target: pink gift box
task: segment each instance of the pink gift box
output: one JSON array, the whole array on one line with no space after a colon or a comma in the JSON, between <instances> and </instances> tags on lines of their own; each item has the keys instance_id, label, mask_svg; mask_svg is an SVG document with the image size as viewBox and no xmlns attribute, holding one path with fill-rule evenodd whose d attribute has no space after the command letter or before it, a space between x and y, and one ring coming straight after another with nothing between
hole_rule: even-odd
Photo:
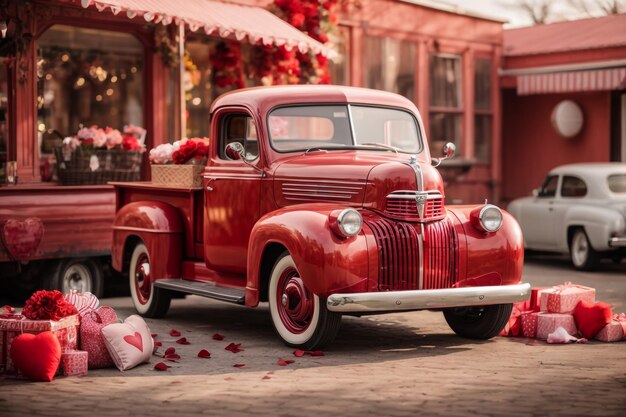
<instances>
[{"instance_id":1,"label":"pink gift box","mask_svg":"<svg viewBox=\"0 0 626 417\"><path fill-rule=\"evenodd\" d=\"M524 337L528 337L535 338L537 334L538 315L541 313L535 312L525 312L520 316L521 321L522 333Z\"/></svg>"},{"instance_id":2,"label":"pink gift box","mask_svg":"<svg viewBox=\"0 0 626 417\"><path fill-rule=\"evenodd\" d=\"M626 314L622 313L614 316L613 320L602 329L595 337L595 339L605 342L614 342L624 340L626 340Z\"/></svg>"},{"instance_id":3,"label":"pink gift box","mask_svg":"<svg viewBox=\"0 0 626 417\"><path fill-rule=\"evenodd\" d=\"M537 316L537 327L536 338L546 340L549 334L554 332L559 327L563 327L570 335L574 336L578 334L573 315L569 314L555 313L539 313Z\"/></svg>"},{"instance_id":4,"label":"pink gift box","mask_svg":"<svg viewBox=\"0 0 626 417\"><path fill-rule=\"evenodd\" d=\"M64 352L61 357L61 366L63 370L63 374L66 376L86 376L88 373L88 353L84 351L75 350Z\"/></svg>"},{"instance_id":5,"label":"pink gift box","mask_svg":"<svg viewBox=\"0 0 626 417\"><path fill-rule=\"evenodd\" d=\"M21 315L13 315L0 318L0 343L2 343L0 351L0 368L4 368L6 372L15 372L9 353L12 342L15 337L22 333L28 333L37 334L46 331L51 331L56 335L61 345L63 351L72 350L77 349L78 341L78 329L80 321L78 315L69 316L57 321L47 320L30 320Z\"/></svg>"},{"instance_id":6,"label":"pink gift box","mask_svg":"<svg viewBox=\"0 0 626 417\"><path fill-rule=\"evenodd\" d=\"M584 300L594 304L595 300L595 289L579 285L568 283L541 291L541 297L540 308L542 312L559 313L572 313L578 302Z\"/></svg>"}]
</instances>

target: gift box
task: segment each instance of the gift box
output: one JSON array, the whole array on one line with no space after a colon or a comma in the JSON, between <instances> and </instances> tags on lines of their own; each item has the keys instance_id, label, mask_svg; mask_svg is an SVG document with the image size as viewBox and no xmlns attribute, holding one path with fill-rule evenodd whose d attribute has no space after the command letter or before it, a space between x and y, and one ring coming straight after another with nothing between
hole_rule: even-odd
<instances>
[{"instance_id":1,"label":"gift box","mask_svg":"<svg viewBox=\"0 0 626 417\"><path fill-rule=\"evenodd\" d=\"M624 340L626 340L626 314L623 313L618 315L614 315L613 320L602 329L595 337L595 339L605 342L614 342Z\"/></svg>"},{"instance_id":2,"label":"gift box","mask_svg":"<svg viewBox=\"0 0 626 417\"><path fill-rule=\"evenodd\" d=\"M74 350L62 353L61 360L61 367L63 371L63 375L68 376L86 376L88 373L88 353L84 351Z\"/></svg>"},{"instance_id":3,"label":"gift box","mask_svg":"<svg viewBox=\"0 0 626 417\"><path fill-rule=\"evenodd\" d=\"M527 307L526 302L518 302L513 304L511 315L507 323L500 333L501 336L521 336L522 332L521 327L520 317Z\"/></svg>"},{"instance_id":4,"label":"gift box","mask_svg":"<svg viewBox=\"0 0 626 417\"><path fill-rule=\"evenodd\" d=\"M5 371L13 372L15 370L11 362L9 353L12 342L15 337L22 333L28 333L37 334L46 331L51 331L56 335L61 345L63 351L73 350L77 349L78 341L79 315L73 315L63 318L57 321L49 320L30 320L21 315L13 315L0 318L0 339L2 346L0 356L0 368L4 368Z\"/></svg>"},{"instance_id":5,"label":"gift box","mask_svg":"<svg viewBox=\"0 0 626 417\"><path fill-rule=\"evenodd\" d=\"M556 286L549 289L542 290L541 295L540 310L544 312L570 314L579 302L584 300L591 303L595 303L595 290L594 288L568 283L562 285Z\"/></svg>"},{"instance_id":6,"label":"gift box","mask_svg":"<svg viewBox=\"0 0 626 417\"><path fill-rule=\"evenodd\" d=\"M554 332L558 327L562 327L571 335L575 335L578 333L573 315L560 313L542 313L537 314L537 325L536 338L546 340L549 334Z\"/></svg>"},{"instance_id":7,"label":"gift box","mask_svg":"<svg viewBox=\"0 0 626 417\"><path fill-rule=\"evenodd\" d=\"M537 328L538 318L539 312L529 311L524 313L520 316L520 320L522 329L522 333L524 337L528 337L535 338L537 334Z\"/></svg>"},{"instance_id":8,"label":"gift box","mask_svg":"<svg viewBox=\"0 0 626 417\"><path fill-rule=\"evenodd\" d=\"M527 310L537 312L541 311L541 296L545 290L550 289L546 287L537 287L531 289L531 295L528 301L528 306Z\"/></svg>"}]
</instances>

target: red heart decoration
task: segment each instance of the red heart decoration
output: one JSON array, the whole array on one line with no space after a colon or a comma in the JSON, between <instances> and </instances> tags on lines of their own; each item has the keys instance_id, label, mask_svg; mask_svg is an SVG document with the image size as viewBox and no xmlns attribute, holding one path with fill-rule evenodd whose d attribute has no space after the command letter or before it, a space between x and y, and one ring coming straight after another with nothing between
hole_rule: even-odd
<instances>
[{"instance_id":1,"label":"red heart decoration","mask_svg":"<svg viewBox=\"0 0 626 417\"><path fill-rule=\"evenodd\" d=\"M584 338L591 339L607 324L611 322L612 316L612 307L604 302L593 303L583 300L578 303L573 311L573 315L578 329Z\"/></svg>"},{"instance_id":2,"label":"red heart decoration","mask_svg":"<svg viewBox=\"0 0 626 417\"><path fill-rule=\"evenodd\" d=\"M143 351L143 346L142 337L140 333L135 331L134 335L127 335L123 337L124 341L140 350L142 353Z\"/></svg>"},{"instance_id":3,"label":"red heart decoration","mask_svg":"<svg viewBox=\"0 0 626 417\"><path fill-rule=\"evenodd\" d=\"M2 232L0 236L3 243L10 256L16 260L26 260L31 256L35 254L43 236L44 228L42 221L38 218L32 217L22 221L14 219L10 219L5 222L2 228Z\"/></svg>"},{"instance_id":4,"label":"red heart decoration","mask_svg":"<svg viewBox=\"0 0 626 417\"><path fill-rule=\"evenodd\" d=\"M40 381L52 381L60 363L61 359L61 346L56 336L50 330L36 335L27 333L17 336L13 341L10 351L10 355L15 367L30 379Z\"/></svg>"}]
</instances>

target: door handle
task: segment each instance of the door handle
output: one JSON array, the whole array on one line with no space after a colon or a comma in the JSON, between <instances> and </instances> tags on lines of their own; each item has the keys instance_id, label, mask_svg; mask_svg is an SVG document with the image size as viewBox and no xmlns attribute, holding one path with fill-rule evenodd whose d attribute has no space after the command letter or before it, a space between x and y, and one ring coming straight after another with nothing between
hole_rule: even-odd
<instances>
[{"instance_id":1,"label":"door handle","mask_svg":"<svg viewBox=\"0 0 626 417\"><path fill-rule=\"evenodd\" d=\"M218 179L214 178L209 178L207 182L206 189L208 191L213 191L214 189L215 188L211 185Z\"/></svg>"}]
</instances>

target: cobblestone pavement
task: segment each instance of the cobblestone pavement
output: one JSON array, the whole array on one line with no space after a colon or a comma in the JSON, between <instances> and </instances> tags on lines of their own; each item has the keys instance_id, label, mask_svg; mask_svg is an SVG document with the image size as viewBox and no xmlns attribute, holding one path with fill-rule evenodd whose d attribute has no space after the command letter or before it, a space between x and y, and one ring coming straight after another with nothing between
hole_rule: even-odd
<instances>
[{"instance_id":1,"label":"cobblestone pavement","mask_svg":"<svg viewBox=\"0 0 626 417\"><path fill-rule=\"evenodd\" d=\"M292 416L326 415L349 416L412 416L416 415L467 416L477 415L536 416L623 416L626 409L626 343L608 344L593 341L585 345L551 345L524 338L496 338L482 343L456 337L447 326L441 314L434 312L419 312L344 319L339 337L322 357L294 357L290 348L284 346L274 334L267 307L248 309L196 297L175 300L166 319L147 320L150 327L167 346L174 346L183 358L166 372L153 371L153 367L160 359L153 356L151 363L123 373L113 369L91 370L88 377L59 377L50 383L34 383L9 377L0 377L0 415L5 416L132 416L210 415L231 417L255 415ZM539 258L527 263L524 280L534 285L553 285L567 280L596 287L599 299L613 304L616 311L626 311L626 275L625 268L608 265L602 273L576 273L564 262ZM134 313L128 298L103 299L103 304L114 306L121 317ZM167 334L172 327L178 329L192 344L186 346L178 345ZM223 349L230 342L242 343L244 351L234 354ZM196 358L197 352L204 348L211 352L211 359ZM278 359L296 360L293 364L283 367L276 365ZM226 336L223 341L211 340L216 331ZM244 368L234 368L233 364L245 364Z\"/></svg>"}]
</instances>

